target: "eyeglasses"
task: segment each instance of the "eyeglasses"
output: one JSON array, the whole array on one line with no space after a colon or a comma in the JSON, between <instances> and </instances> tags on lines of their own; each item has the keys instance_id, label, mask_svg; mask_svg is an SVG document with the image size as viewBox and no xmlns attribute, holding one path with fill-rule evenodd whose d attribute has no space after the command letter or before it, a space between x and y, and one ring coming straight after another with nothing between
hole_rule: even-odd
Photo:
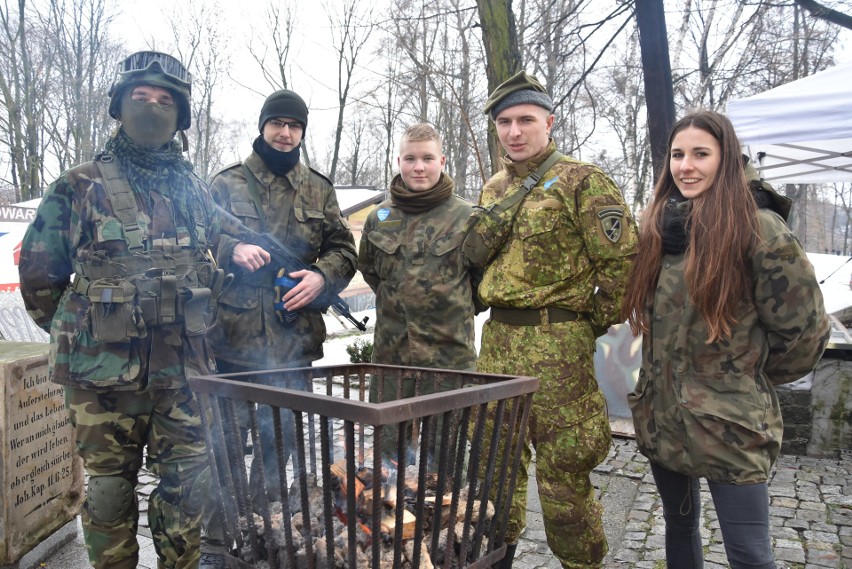
<instances>
[{"instance_id":1,"label":"eyeglasses","mask_svg":"<svg viewBox=\"0 0 852 569\"><path fill-rule=\"evenodd\" d=\"M119 74L140 72L146 70L156 62L165 74L175 79L184 83L191 83L192 77L190 73L179 60L167 54L154 51L143 51L132 54L119 63L117 71Z\"/></svg>"},{"instance_id":2,"label":"eyeglasses","mask_svg":"<svg viewBox=\"0 0 852 569\"><path fill-rule=\"evenodd\" d=\"M282 129L287 126L291 131L298 132L303 131L303 126L300 122L292 121L283 121L276 119L271 119L266 123L277 129Z\"/></svg>"}]
</instances>

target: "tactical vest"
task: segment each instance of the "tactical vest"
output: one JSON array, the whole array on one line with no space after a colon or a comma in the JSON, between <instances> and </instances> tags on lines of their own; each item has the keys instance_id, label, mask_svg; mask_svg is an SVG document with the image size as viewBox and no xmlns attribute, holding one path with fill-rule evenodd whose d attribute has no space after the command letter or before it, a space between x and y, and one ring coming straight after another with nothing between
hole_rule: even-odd
<instances>
[{"instance_id":1,"label":"tactical vest","mask_svg":"<svg viewBox=\"0 0 852 569\"><path fill-rule=\"evenodd\" d=\"M150 328L168 325L179 325L183 334L189 336L203 334L211 320L216 297L211 295L211 287L221 286L221 270L215 272L212 260L206 253L208 244L201 215L196 216L195 234L197 247L189 249L176 245L167 249L146 250L147 227L137 221L139 210L129 182L109 153L96 158L95 165L100 172L104 188L116 218L121 223L129 254L110 258L103 250L88 255L82 260L75 258L73 265L75 275L73 290L91 300L90 316L91 334L97 341L118 342L145 336Z\"/></svg>"}]
</instances>

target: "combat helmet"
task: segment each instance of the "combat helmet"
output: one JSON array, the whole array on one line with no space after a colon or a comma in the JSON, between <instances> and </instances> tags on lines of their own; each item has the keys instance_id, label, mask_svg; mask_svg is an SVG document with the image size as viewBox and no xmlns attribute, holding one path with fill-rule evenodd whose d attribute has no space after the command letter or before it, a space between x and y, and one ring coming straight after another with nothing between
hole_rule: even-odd
<instances>
[{"instance_id":1,"label":"combat helmet","mask_svg":"<svg viewBox=\"0 0 852 569\"><path fill-rule=\"evenodd\" d=\"M116 76L108 94L110 98L109 115L118 120L120 113L120 104L122 95L125 89L133 85L147 84L168 89L174 94L178 107L178 121L177 128L182 131L188 129L191 125L190 101L191 97L191 75L179 60L167 54L155 51L141 51L132 54L119 63L117 67Z\"/></svg>"}]
</instances>

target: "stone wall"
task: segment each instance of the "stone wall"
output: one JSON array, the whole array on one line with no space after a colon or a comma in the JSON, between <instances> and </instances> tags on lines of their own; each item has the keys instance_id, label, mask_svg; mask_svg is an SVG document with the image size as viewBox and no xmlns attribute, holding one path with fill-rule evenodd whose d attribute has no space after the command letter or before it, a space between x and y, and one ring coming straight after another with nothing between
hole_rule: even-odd
<instances>
[{"instance_id":1,"label":"stone wall","mask_svg":"<svg viewBox=\"0 0 852 569\"><path fill-rule=\"evenodd\" d=\"M838 353L833 351L822 358L815 371L812 391L813 425L811 437L807 450L808 456L827 457L836 457L852 449L852 353L845 351Z\"/></svg>"},{"instance_id":2,"label":"stone wall","mask_svg":"<svg viewBox=\"0 0 852 569\"><path fill-rule=\"evenodd\" d=\"M814 373L796 382L778 387L777 391L784 421L784 436L781 452L785 454L802 455L824 458L837 458L852 449L852 353L845 350L828 350L820 361Z\"/></svg>"},{"instance_id":3,"label":"stone wall","mask_svg":"<svg viewBox=\"0 0 852 569\"><path fill-rule=\"evenodd\" d=\"M14 563L75 517L83 500L83 476L82 463L76 456L74 431L64 407L63 388L48 381L48 345L41 343L22 343L0 342L0 459L0 566Z\"/></svg>"}]
</instances>

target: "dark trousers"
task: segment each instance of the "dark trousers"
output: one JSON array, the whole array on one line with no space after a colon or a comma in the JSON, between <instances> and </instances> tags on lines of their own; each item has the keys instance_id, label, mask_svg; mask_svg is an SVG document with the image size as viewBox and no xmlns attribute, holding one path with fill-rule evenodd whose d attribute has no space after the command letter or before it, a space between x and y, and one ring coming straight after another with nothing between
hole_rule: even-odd
<instances>
[{"instance_id":1,"label":"dark trousers","mask_svg":"<svg viewBox=\"0 0 852 569\"><path fill-rule=\"evenodd\" d=\"M769 508L767 483L743 484L730 484L708 481L719 523L727 556L731 569L776 569L769 533ZM670 471L652 462L651 466L656 485L662 501L666 526L665 536L667 567L671 569L703 569L703 552L700 534L700 500L699 479Z\"/></svg>"},{"instance_id":2,"label":"dark trousers","mask_svg":"<svg viewBox=\"0 0 852 569\"><path fill-rule=\"evenodd\" d=\"M293 412L286 408L273 408L267 405L257 405L256 417L263 460L263 475L264 485L260 484L260 471L257 461L252 461L250 473L250 485L251 500L255 510L259 511L263 492L269 502L281 501L280 476L279 468L284 469L292 455L294 462L294 470L298 469L296 451L296 437ZM225 524L215 499L217 493L211 492L211 498L205 508L202 541L203 552L224 553L229 549L225 541L224 528ZM303 391L308 391L310 387L308 380L302 378L290 377L280 373L260 373L252 377L255 383ZM247 402L243 401L236 404L236 412L239 423L239 440L245 443L249 427L249 412ZM283 463L279 464L277 456L273 417L274 412L280 413L283 439ZM217 361L217 366L220 373L236 373L255 370L242 366L223 361ZM295 362L291 367L310 367L311 362ZM217 462L220 468L227 458L217 456Z\"/></svg>"}]
</instances>

